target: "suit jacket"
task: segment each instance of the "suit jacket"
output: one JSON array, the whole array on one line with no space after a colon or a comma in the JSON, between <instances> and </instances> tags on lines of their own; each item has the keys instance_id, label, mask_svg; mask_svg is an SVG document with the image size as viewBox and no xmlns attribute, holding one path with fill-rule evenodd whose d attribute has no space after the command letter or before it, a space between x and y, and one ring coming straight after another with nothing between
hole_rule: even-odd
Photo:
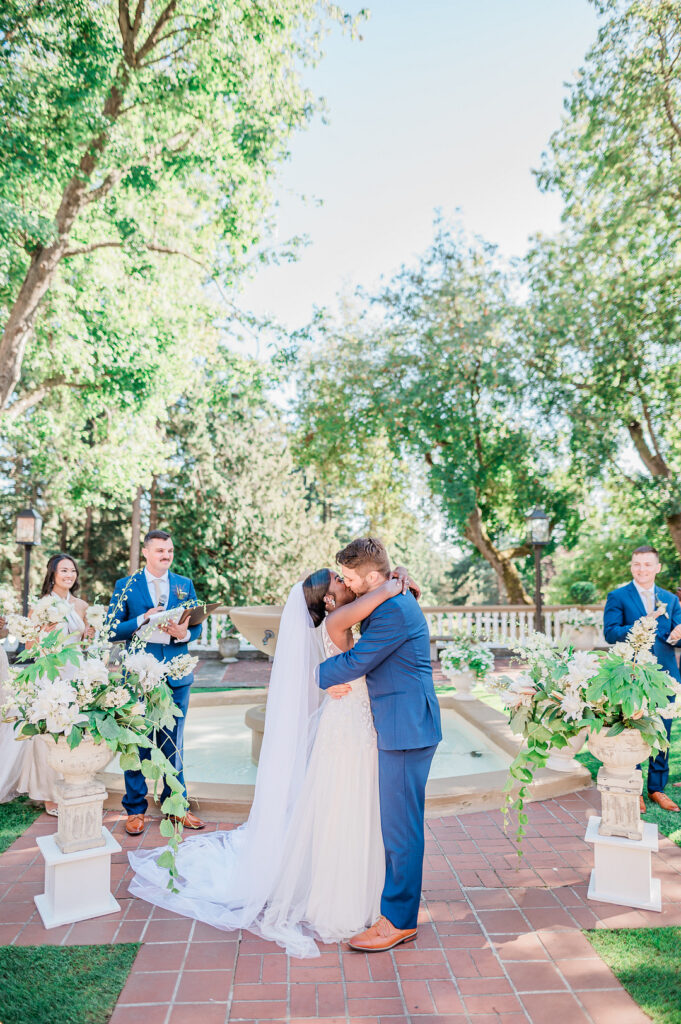
<instances>
[{"instance_id":1,"label":"suit jacket","mask_svg":"<svg viewBox=\"0 0 681 1024\"><path fill-rule=\"evenodd\" d=\"M607 596L603 619L605 640L610 644L625 640L628 632L635 621L646 614L643 602L633 581L610 592ZM655 586L655 602L660 601L666 604L666 614L657 619L657 636L652 652L656 658L660 667L665 670L675 679L681 681L681 677L674 652L674 645L667 643L667 638L675 626L681 624L681 606L677 597L672 593Z\"/></svg>"},{"instance_id":2,"label":"suit jacket","mask_svg":"<svg viewBox=\"0 0 681 1024\"><path fill-rule=\"evenodd\" d=\"M438 743L442 737L439 705L435 693L431 668L429 631L424 615L412 594L399 594L379 605L363 623L361 639L352 649L322 663L319 670L319 684L324 690L335 684L350 682L365 675L380 750L399 750L424 748Z\"/></svg>"},{"instance_id":3,"label":"suit jacket","mask_svg":"<svg viewBox=\"0 0 681 1024\"><path fill-rule=\"evenodd\" d=\"M133 634L138 628L137 621L139 616L155 606L146 581L144 571L139 571L131 576L119 579L116 583L109 608L111 619L113 638L117 641L124 641L126 648L130 646ZM201 625L190 627L188 640L180 641L170 638L169 644L147 643L144 649L160 661L165 662L177 656L188 652L188 643L197 639L201 632ZM171 609L185 603L196 603L196 595L191 579L169 572L169 594L167 608ZM193 681L193 673L179 680L167 679L171 687L183 686Z\"/></svg>"}]
</instances>

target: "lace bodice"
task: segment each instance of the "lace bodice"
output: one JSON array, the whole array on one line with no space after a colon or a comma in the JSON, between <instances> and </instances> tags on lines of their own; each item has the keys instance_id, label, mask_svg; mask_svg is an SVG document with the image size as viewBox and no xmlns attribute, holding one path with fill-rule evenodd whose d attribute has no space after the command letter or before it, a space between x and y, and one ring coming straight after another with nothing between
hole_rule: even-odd
<instances>
[{"instance_id":1,"label":"lace bodice","mask_svg":"<svg viewBox=\"0 0 681 1024\"><path fill-rule=\"evenodd\" d=\"M361 720L373 743L375 743L375 733L373 719L365 677L363 676L351 682L351 692L337 701L331 699L330 704L335 706L338 713L342 713L343 705L349 712L352 705L359 709ZM333 657L344 652L330 639L325 620L320 627L324 652L327 658Z\"/></svg>"}]
</instances>

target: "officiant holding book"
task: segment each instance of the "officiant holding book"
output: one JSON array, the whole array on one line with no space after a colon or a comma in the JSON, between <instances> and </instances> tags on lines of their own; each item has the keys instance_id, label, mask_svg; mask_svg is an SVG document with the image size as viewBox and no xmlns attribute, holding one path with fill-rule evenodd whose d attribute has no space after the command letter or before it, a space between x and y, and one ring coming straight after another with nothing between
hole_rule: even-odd
<instances>
[{"instance_id":1,"label":"officiant holding book","mask_svg":"<svg viewBox=\"0 0 681 1024\"><path fill-rule=\"evenodd\" d=\"M152 530L145 536L142 550L146 567L141 571L117 581L109 608L113 639L129 646L136 632L146 624L154 614L188 604L196 604L196 595L191 579L170 572L174 551L171 535L161 530ZM183 735L193 677L192 673L178 680L168 679L175 703L182 713L171 730L162 730L161 749L176 767L186 796L183 768ZM188 643L198 638L202 626L170 621L158 627L145 644L145 651L163 662L188 652ZM141 771L126 771L123 806L127 813L126 831L131 835L139 835L144 831L147 806L147 780ZM182 821L185 828L201 829L205 824L189 810ZM168 787L164 786L160 803L171 793ZM140 750L140 758L150 757L150 750Z\"/></svg>"}]
</instances>

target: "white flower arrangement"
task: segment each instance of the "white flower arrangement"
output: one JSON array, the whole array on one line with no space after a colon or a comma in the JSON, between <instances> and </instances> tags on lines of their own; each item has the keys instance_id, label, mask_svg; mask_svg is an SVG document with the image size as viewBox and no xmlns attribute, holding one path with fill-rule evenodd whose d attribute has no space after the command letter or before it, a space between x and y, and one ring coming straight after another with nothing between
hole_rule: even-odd
<instances>
[{"instance_id":1,"label":"white flower arrangement","mask_svg":"<svg viewBox=\"0 0 681 1024\"><path fill-rule=\"evenodd\" d=\"M183 655L178 655L165 664L167 677L178 681L193 672L200 658L187 654Z\"/></svg>"},{"instance_id":2,"label":"white flower arrangement","mask_svg":"<svg viewBox=\"0 0 681 1024\"><path fill-rule=\"evenodd\" d=\"M526 650L522 650L527 670L515 679L504 675L487 685L490 690L500 695L508 708L511 730L522 736L526 742L510 766L506 792L505 813L512 807L519 812L518 838L522 837L527 819L522 812L524 799L535 770L545 764L552 748L561 749L584 728L597 732L606 727L612 736L626 729L637 729L652 750L666 749L668 742L661 718L681 717L681 703L671 703L670 699L681 694L681 685L659 667L651 651L656 638L656 619L647 615L632 626L625 640L614 645L606 652L575 651L566 644L552 650L545 638L529 637ZM519 782L521 787L516 796L513 791Z\"/></svg>"},{"instance_id":3,"label":"white flower arrangement","mask_svg":"<svg viewBox=\"0 0 681 1024\"><path fill-rule=\"evenodd\" d=\"M580 609L575 607L571 607L558 613L558 619L564 625L576 630L591 628L602 629L602 613Z\"/></svg>"},{"instance_id":4,"label":"white flower arrangement","mask_svg":"<svg viewBox=\"0 0 681 1024\"><path fill-rule=\"evenodd\" d=\"M122 657L122 664L127 674L132 673L136 678L137 685L136 689L143 694L153 691L164 678L167 673L167 667L164 663L160 662L151 654L141 651L135 651L127 650Z\"/></svg>"},{"instance_id":5,"label":"white flower arrangement","mask_svg":"<svg viewBox=\"0 0 681 1024\"><path fill-rule=\"evenodd\" d=\"M105 605L89 605L86 614L88 624L94 629L95 633L99 634L103 629L108 609Z\"/></svg>"},{"instance_id":6,"label":"white flower arrangement","mask_svg":"<svg viewBox=\"0 0 681 1024\"><path fill-rule=\"evenodd\" d=\"M494 656L491 650L474 637L459 635L454 641L446 645L440 652L440 662L445 673L467 671L472 671L479 680L484 679L494 667Z\"/></svg>"},{"instance_id":7,"label":"white flower arrangement","mask_svg":"<svg viewBox=\"0 0 681 1024\"><path fill-rule=\"evenodd\" d=\"M36 641L40 635L40 628L37 624L27 617L12 613L7 616L7 625L9 634L23 644Z\"/></svg>"},{"instance_id":8,"label":"white flower arrangement","mask_svg":"<svg viewBox=\"0 0 681 1024\"><path fill-rule=\"evenodd\" d=\"M10 615L19 613L20 607L20 602L19 597L15 589L10 586L0 586L0 617L6 618Z\"/></svg>"},{"instance_id":9,"label":"white flower arrangement","mask_svg":"<svg viewBox=\"0 0 681 1024\"><path fill-rule=\"evenodd\" d=\"M69 613L69 606L65 601L53 594L49 594L39 599L32 608L31 619L37 626L42 627L59 624L65 621Z\"/></svg>"}]
</instances>

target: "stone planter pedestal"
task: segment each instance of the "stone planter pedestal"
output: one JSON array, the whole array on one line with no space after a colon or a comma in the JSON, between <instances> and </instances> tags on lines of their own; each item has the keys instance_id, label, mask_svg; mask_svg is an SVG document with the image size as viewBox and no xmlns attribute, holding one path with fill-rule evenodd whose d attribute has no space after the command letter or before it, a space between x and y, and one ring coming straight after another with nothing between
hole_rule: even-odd
<instances>
[{"instance_id":1,"label":"stone planter pedestal","mask_svg":"<svg viewBox=\"0 0 681 1024\"><path fill-rule=\"evenodd\" d=\"M474 672L470 670L463 670L447 669L443 667L442 670L445 675L456 688L456 692L455 696L457 700L471 701L476 699L471 692L476 683L476 677Z\"/></svg>"},{"instance_id":2,"label":"stone planter pedestal","mask_svg":"<svg viewBox=\"0 0 681 1024\"><path fill-rule=\"evenodd\" d=\"M633 840L615 836L603 836L600 832L601 818L590 816L584 840L594 846L594 867L591 873L587 896L591 900L661 912L661 880L652 877L651 853L658 851L658 834L657 825L644 822L641 839Z\"/></svg>"},{"instance_id":3,"label":"stone planter pedestal","mask_svg":"<svg viewBox=\"0 0 681 1024\"><path fill-rule=\"evenodd\" d=\"M562 639L571 644L576 650L591 650L597 647L602 647L605 643L602 630L593 626L574 627L566 626L562 635Z\"/></svg>"},{"instance_id":4,"label":"stone planter pedestal","mask_svg":"<svg viewBox=\"0 0 681 1024\"><path fill-rule=\"evenodd\" d=\"M218 650L222 661L226 663L233 663L237 661L237 656L240 649L240 641L235 637L232 636L228 637L222 637L218 639Z\"/></svg>"},{"instance_id":5,"label":"stone planter pedestal","mask_svg":"<svg viewBox=\"0 0 681 1024\"><path fill-rule=\"evenodd\" d=\"M266 705L249 708L245 716L245 723L250 728L252 733L251 748L251 759L254 765L258 765L263 740L265 725Z\"/></svg>"},{"instance_id":6,"label":"stone planter pedestal","mask_svg":"<svg viewBox=\"0 0 681 1024\"><path fill-rule=\"evenodd\" d=\"M594 868L591 874L588 897L597 901L657 911L661 911L661 889L659 880L652 878L651 853L658 850L657 826L652 823L642 823L640 818L639 799L642 789L642 773L634 766L649 756L650 749L637 730L627 729L613 737L605 728L599 733L591 732L587 742L590 752L603 763L598 773L597 783L602 803L602 816L589 818L585 841L594 846Z\"/></svg>"},{"instance_id":7,"label":"stone planter pedestal","mask_svg":"<svg viewBox=\"0 0 681 1024\"><path fill-rule=\"evenodd\" d=\"M584 745L588 731L587 729L583 729L574 737L568 741L568 745L561 749L552 749L547 761L546 767L554 771L568 773L579 769L580 765L575 759L576 755L581 751Z\"/></svg>"},{"instance_id":8,"label":"stone planter pedestal","mask_svg":"<svg viewBox=\"0 0 681 1024\"><path fill-rule=\"evenodd\" d=\"M86 738L72 751L62 736L57 743L49 736L40 736L40 740L45 744L49 764L65 778L58 785L58 830L56 834L39 838L37 842L45 861L45 892L34 898L46 929L115 912L120 908L110 891L110 874L111 854L122 849L102 823L103 802L107 794L105 787L94 776L111 761L113 754L104 744L97 744Z\"/></svg>"}]
</instances>

